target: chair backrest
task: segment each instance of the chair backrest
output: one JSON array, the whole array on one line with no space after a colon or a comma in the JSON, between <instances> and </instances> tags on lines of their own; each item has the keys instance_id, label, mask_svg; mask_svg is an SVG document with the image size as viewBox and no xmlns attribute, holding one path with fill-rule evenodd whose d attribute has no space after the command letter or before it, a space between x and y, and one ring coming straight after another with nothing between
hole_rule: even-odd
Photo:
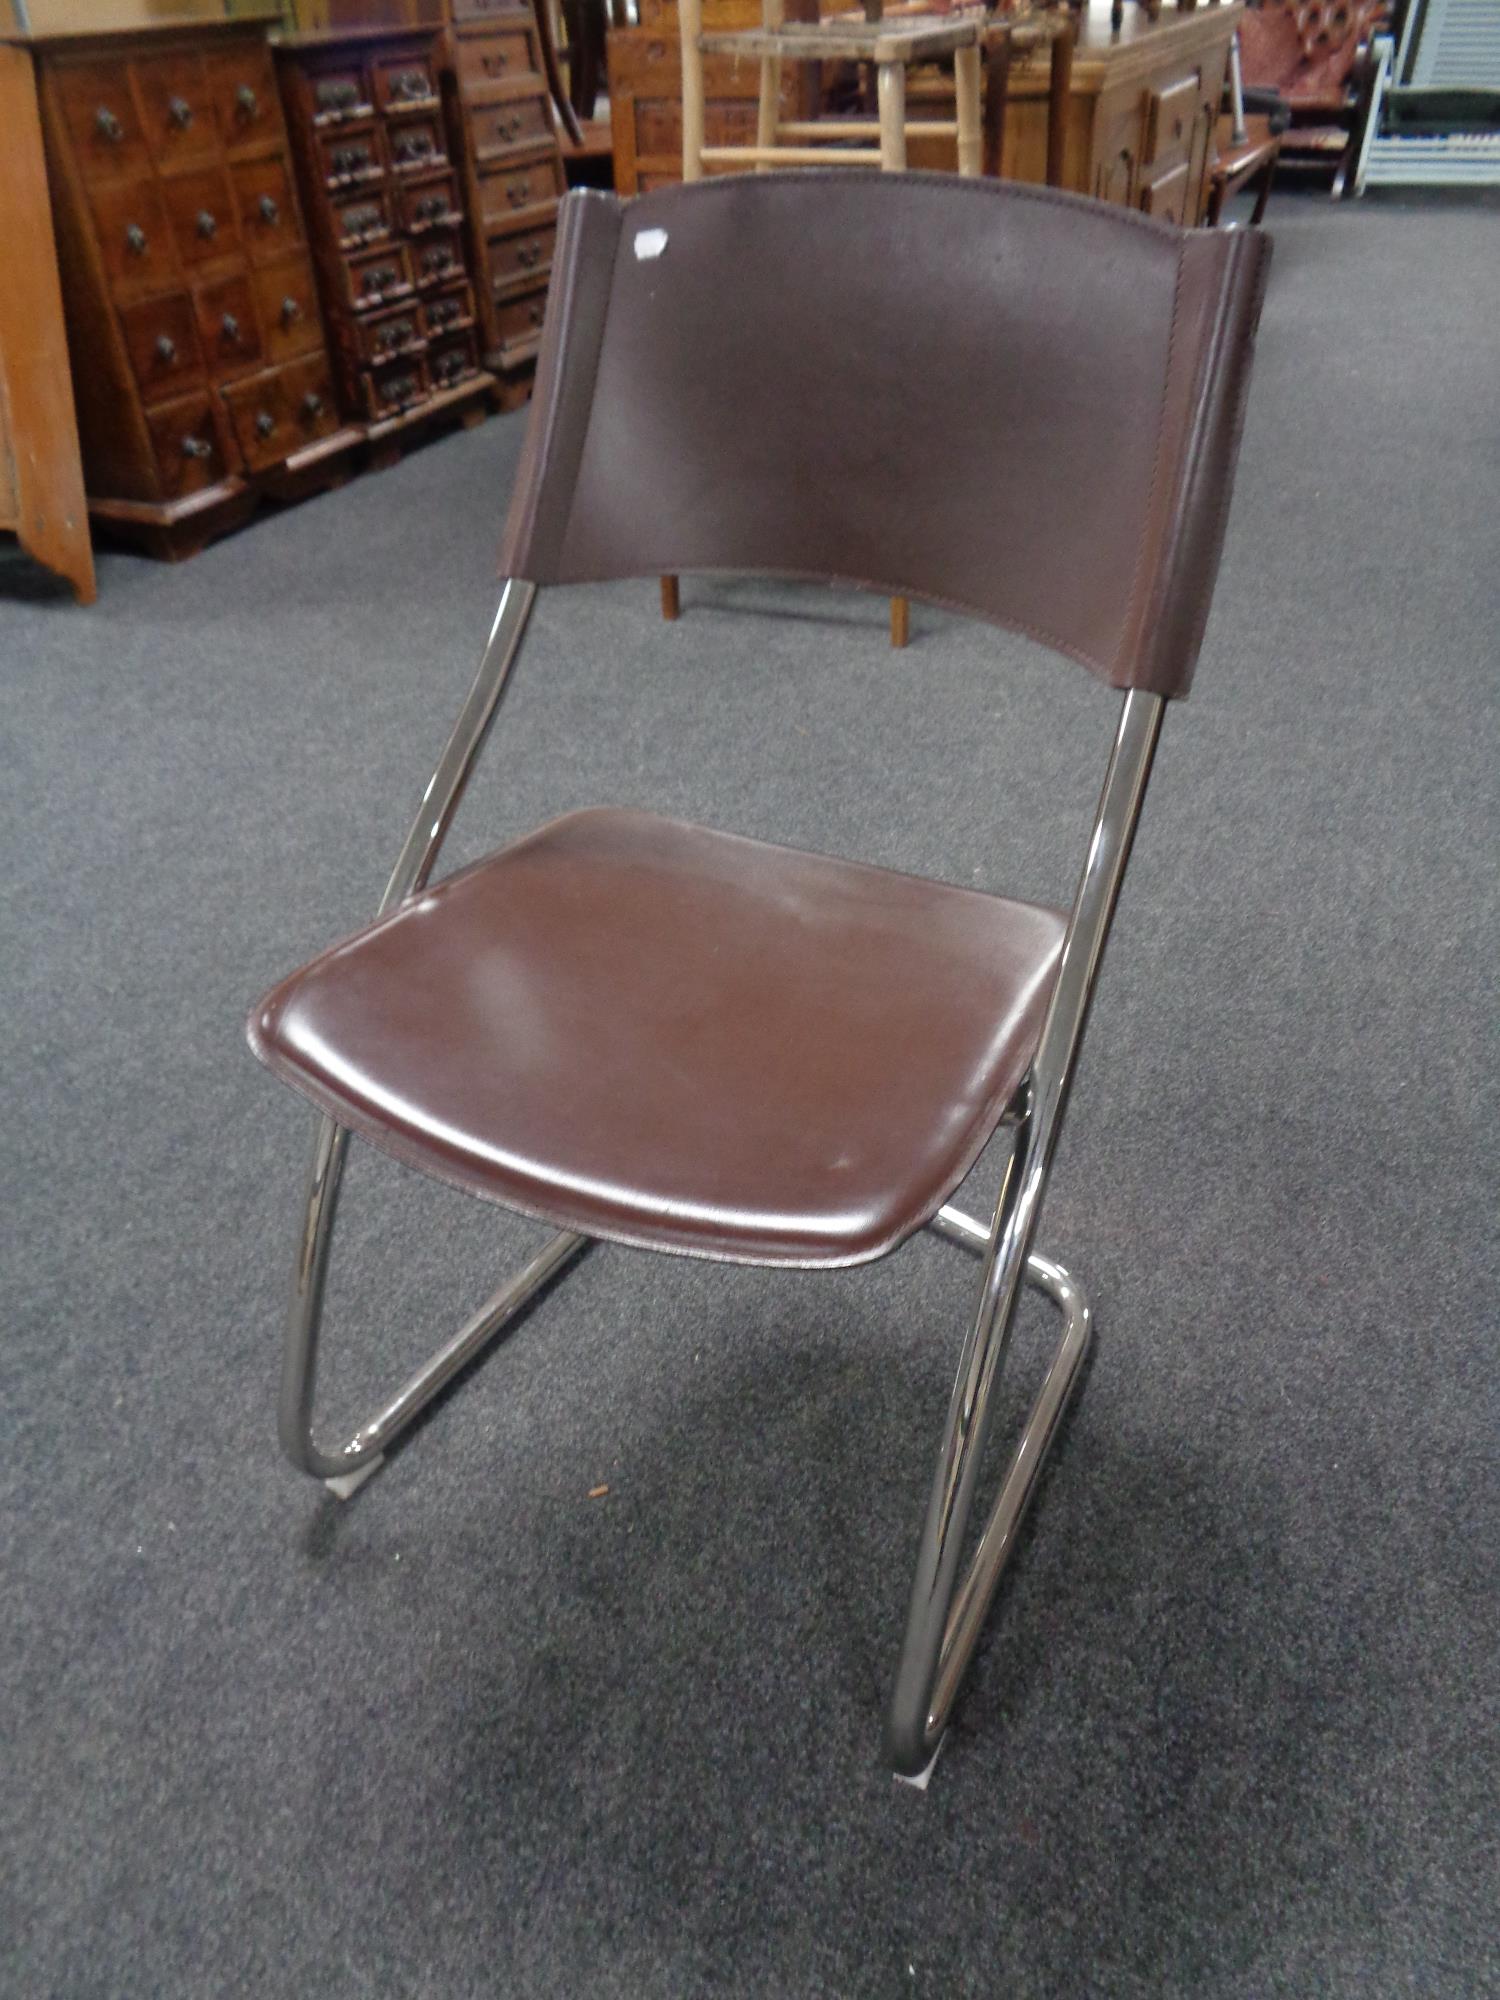
<instances>
[{"instance_id":1,"label":"chair backrest","mask_svg":"<svg viewBox=\"0 0 1500 2000\"><path fill-rule=\"evenodd\" d=\"M944 603L1038 638L1118 686L1181 695L1192 676L1218 560L1269 245L1254 232L1184 232L1120 209L1014 184L844 169L717 179L633 199L575 193L564 204L530 427L503 543L505 573L542 584L693 571L762 572L840 580Z\"/></svg>"}]
</instances>

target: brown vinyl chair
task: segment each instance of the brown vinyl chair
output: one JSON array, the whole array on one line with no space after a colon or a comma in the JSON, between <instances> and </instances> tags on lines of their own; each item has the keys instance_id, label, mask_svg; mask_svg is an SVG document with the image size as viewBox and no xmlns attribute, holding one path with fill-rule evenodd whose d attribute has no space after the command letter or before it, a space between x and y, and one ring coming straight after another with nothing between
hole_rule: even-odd
<instances>
[{"instance_id":1,"label":"brown vinyl chair","mask_svg":"<svg viewBox=\"0 0 1500 2000\"><path fill-rule=\"evenodd\" d=\"M886 1740L897 1774L924 1784L989 1604L1091 1337L1080 1286L1030 1247L1092 991L1168 699L1188 691L1217 568L1268 249L1255 233L1183 232L1116 208L1010 184L845 170L713 180L632 200L576 192L565 203L537 390L503 544L507 580L476 684L425 796L374 923L280 983L251 1016L252 1047L320 1110L283 1372L281 1436L295 1464L347 1495L436 1391L594 1239L765 1266L837 1267L880 1258L926 1227L979 1255L981 1274L929 1500ZM434 885L438 852L511 672L538 588L670 571L810 575L923 598L1042 640L1123 695L1073 908L1057 911L608 806L568 816ZM339 1179L351 1132L425 1173L549 1224L547 1245L341 1450L317 1445L311 1428L317 1331ZM1065 1334L966 1573L960 1559L1016 1300L1027 1279L1062 1308ZM1003 1121L1009 1157L993 1214L970 1218L951 1199Z\"/></svg>"}]
</instances>

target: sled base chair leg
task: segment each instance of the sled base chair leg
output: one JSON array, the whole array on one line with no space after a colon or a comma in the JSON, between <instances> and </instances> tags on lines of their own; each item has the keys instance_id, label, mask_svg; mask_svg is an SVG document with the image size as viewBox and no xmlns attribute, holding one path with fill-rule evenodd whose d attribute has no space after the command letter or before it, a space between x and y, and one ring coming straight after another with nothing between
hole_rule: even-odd
<instances>
[{"instance_id":1,"label":"sled base chair leg","mask_svg":"<svg viewBox=\"0 0 1500 2000\"><path fill-rule=\"evenodd\" d=\"M327 1450L314 1439L313 1414L319 1336L328 1259L349 1133L325 1116L318 1123L304 1220L294 1274L293 1297L283 1358L278 1430L284 1451L298 1469L325 1483L338 1498L348 1499L380 1468L386 1451L459 1373L492 1346L526 1307L589 1247L590 1237L571 1231L560 1231L445 1342L339 1449Z\"/></svg>"},{"instance_id":2,"label":"sled base chair leg","mask_svg":"<svg viewBox=\"0 0 1500 2000\"><path fill-rule=\"evenodd\" d=\"M1046 1294L1064 1314L1064 1331L1009 1464L988 1521L964 1579L955 1594L944 1627L936 1681L925 1726L936 1738L926 1762L918 1770L895 1769L895 1781L925 1792L946 1738L946 1721L1039 1482L1040 1474L1078 1386L1093 1338L1091 1310L1083 1289L1059 1263L1033 1253L1027 1260L1026 1281ZM989 1232L984 1223L948 1205L928 1225L933 1232L981 1257L988 1251Z\"/></svg>"}]
</instances>

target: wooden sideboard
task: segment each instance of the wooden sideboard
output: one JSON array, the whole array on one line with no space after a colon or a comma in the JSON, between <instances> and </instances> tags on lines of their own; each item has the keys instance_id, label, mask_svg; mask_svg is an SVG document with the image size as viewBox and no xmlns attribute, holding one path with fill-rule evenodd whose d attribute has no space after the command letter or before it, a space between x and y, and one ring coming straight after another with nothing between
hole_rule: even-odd
<instances>
[{"instance_id":1,"label":"wooden sideboard","mask_svg":"<svg viewBox=\"0 0 1500 2000\"><path fill-rule=\"evenodd\" d=\"M1203 220L1213 143L1233 32L1243 10L1237 2L1155 13L1129 3L1119 29L1112 28L1109 0L1093 0L1080 19L1063 152L1064 187L1192 226ZM680 65L676 8L672 0L642 0L642 26L610 35L611 106L618 191L631 194L680 178ZM1044 51L1013 63L1007 93L1002 172L1008 178L1041 184L1046 176L1048 64ZM753 132L757 65L721 63L708 79L710 142L732 142L741 123ZM909 154L912 167L954 171L953 142L912 139ZM719 8L712 25L746 25L759 18L758 0L708 0L705 21ZM926 86L914 83L910 100L913 116L936 115L950 87L936 76Z\"/></svg>"}]
</instances>

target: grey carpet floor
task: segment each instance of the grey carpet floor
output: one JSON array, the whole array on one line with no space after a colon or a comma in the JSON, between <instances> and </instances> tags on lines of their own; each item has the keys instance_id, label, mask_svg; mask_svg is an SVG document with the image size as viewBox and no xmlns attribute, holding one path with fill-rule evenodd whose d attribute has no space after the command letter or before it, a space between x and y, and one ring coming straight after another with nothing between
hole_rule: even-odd
<instances>
[{"instance_id":1,"label":"grey carpet floor","mask_svg":"<svg viewBox=\"0 0 1500 2000\"><path fill-rule=\"evenodd\" d=\"M246 1053L241 1017L265 984L368 915L476 658L521 421L498 421L246 532L179 569L110 554L88 614L13 572L0 612L4 683L4 1575L0 1987L7 1996L426 1996L1473 1995L1498 1992L1494 959L1500 245L1494 211L1284 201L1272 213L1279 241L1223 578L1195 695L1169 722L1040 1237L1092 1287L1099 1352L927 1797L893 1787L878 1751L918 1520L974 1276L966 1258L929 1238L858 1274L799 1278L598 1250L347 1508L288 1470L274 1444L273 1384L309 1117ZM918 607L912 651L889 655L880 601L805 589L698 582L668 629L649 582L544 600L519 683L451 844L456 862L576 804L623 801L1025 894L1068 895L1114 704L1080 669ZM363 1156L346 1192L322 1403L337 1428L419 1356L539 1233ZM1007 1408L1025 1402L1051 1330L1039 1305L1023 1320Z\"/></svg>"}]
</instances>

